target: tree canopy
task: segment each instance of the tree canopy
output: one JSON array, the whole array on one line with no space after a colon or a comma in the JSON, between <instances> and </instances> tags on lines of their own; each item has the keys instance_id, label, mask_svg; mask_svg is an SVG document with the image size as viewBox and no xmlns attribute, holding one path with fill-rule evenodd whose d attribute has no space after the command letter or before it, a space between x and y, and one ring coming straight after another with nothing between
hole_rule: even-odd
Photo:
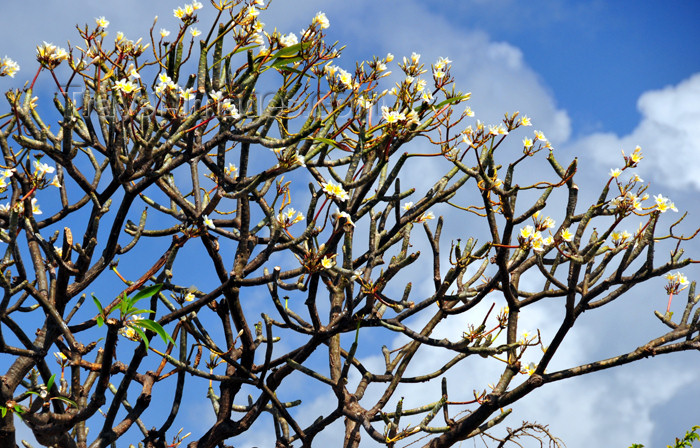
<instances>
[{"instance_id":1,"label":"tree canopy","mask_svg":"<svg viewBox=\"0 0 700 448\"><path fill-rule=\"evenodd\" d=\"M24 88L7 91L0 131L4 204L0 205L0 285L5 293L0 303L0 412L0 446L17 446L15 426L21 418L42 446L97 447L139 442L148 447L208 447L237 445L250 431L268 431L278 447L312 446L319 434L333 431L340 447L367 445L447 447L476 436L502 447L525 436L560 443L543 424L525 422L502 437L491 433L521 398L550 383L631 363L647 357L699 348L700 297L679 269L695 261L683 255L683 242L696 236L679 234L676 204L664 196L647 194L647 184L632 171L644 158L640 147L627 149L591 204L580 202L576 159L564 161L528 116L512 110L499 123L481 123L468 106L470 94L457 89L447 57L427 64L417 53L397 58L390 54L340 68L341 47L324 39L330 20L320 11L300 35L275 32L258 20L267 7L262 1L221 0L210 3L217 15L211 24L198 23L199 1L175 9L179 30L151 29L148 37L133 41L120 33L111 37L105 17L78 28L80 42L67 49L45 42L37 47L38 70ZM630 351L581 365L561 366L555 362L565 340L583 312L608 306L635 287L665 277L668 308L655 315L668 329ZM555 334L522 328L518 318L544 303L557 309ZM203 432L181 413L203 399L209 400L211 422ZM483 364L501 366L490 384L470 384L469 372ZM55 84L53 110L33 93L38 82ZM0 61L0 76L16 76L20 66L7 56ZM687 302L680 316L670 313L671 300L687 288ZM413 392L424 382L437 385L431 398ZM309 406L310 396L327 396L325 408ZM546 176L530 167L542 165L550 170ZM441 333L447 323L459 333ZM659 245L671 256L658 256Z\"/></svg>"}]
</instances>

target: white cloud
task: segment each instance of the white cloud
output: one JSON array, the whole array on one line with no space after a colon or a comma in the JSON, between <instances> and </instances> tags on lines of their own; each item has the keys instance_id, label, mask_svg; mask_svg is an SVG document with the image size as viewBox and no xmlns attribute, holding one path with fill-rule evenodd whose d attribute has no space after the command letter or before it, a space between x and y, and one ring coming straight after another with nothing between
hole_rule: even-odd
<instances>
[{"instance_id":1,"label":"white cloud","mask_svg":"<svg viewBox=\"0 0 700 448\"><path fill-rule=\"evenodd\" d=\"M638 125L630 134L621 136L613 133L599 133L588 136L573 143L570 149L576 154L590 154L604 167L618 167L622 165L621 148L628 154L638 145L642 147L645 158L636 170L644 177L656 183L679 189L690 187L700 190L700 100L700 73L692 76L676 85L644 93L638 100L638 108L642 116Z\"/></svg>"}]
</instances>

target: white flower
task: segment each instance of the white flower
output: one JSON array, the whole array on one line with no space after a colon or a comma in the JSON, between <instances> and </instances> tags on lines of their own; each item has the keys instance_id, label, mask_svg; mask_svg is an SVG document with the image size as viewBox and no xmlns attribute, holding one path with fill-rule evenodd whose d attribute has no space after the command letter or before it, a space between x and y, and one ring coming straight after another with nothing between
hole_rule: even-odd
<instances>
[{"instance_id":1,"label":"white flower","mask_svg":"<svg viewBox=\"0 0 700 448\"><path fill-rule=\"evenodd\" d=\"M95 19L98 26L103 28L107 28L108 27L110 22L103 16L101 16Z\"/></svg>"},{"instance_id":2,"label":"white flower","mask_svg":"<svg viewBox=\"0 0 700 448\"><path fill-rule=\"evenodd\" d=\"M561 237L564 241L571 242L573 238L574 235L572 233L569 228L566 228L562 230L560 235Z\"/></svg>"},{"instance_id":3,"label":"white flower","mask_svg":"<svg viewBox=\"0 0 700 448\"><path fill-rule=\"evenodd\" d=\"M32 198L31 202L32 208L32 213L36 215L38 215L42 214L42 211L40 210L37 198Z\"/></svg>"},{"instance_id":4,"label":"white flower","mask_svg":"<svg viewBox=\"0 0 700 448\"><path fill-rule=\"evenodd\" d=\"M280 44L285 47L288 47L294 45L298 43L298 39L296 35L294 33L290 33L287 35L282 35L279 39Z\"/></svg>"},{"instance_id":5,"label":"white flower","mask_svg":"<svg viewBox=\"0 0 700 448\"><path fill-rule=\"evenodd\" d=\"M48 165L37 160L34 161L35 171L35 175L42 177L46 174L52 174L55 170L55 168Z\"/></svg>"},{"instance_id":6,"label":"white flower","mask_svg":"<svg viewBox=\"0 0 700 448\"><path fill-rule=\"evenodd\" d=\"M345 224L350 224L353 228L355 225L351 217L347 212L343 211L340 211L337 207L336 210L336 217L339 222L341 218L345 218Z\"/></svg>"},{"instance_id":7,"label":"white flower","mask_svg":"<svg viewBox=\"0 0 700 448\"><path fill-rule=\"evenodd\" d=\"M201 33L201 32L198 28L194 27L193 27L189 30L192 37L196 37L200 35Z\"/></svg>"},{"instance_id":8,"label":"white flower","mask_svg":"<svg viewBox=\"0 0 700 448\"><path fill-rule=\"evenodd\" d=\"M204 215L202 216L204 225L211 229L215 229L215 224L214 226L213 220L206 215Z\"/></svg>"},{"instance_id":9,"label":"white flower","mask_svg":"<svg viewBox=\"0 0 700 448\"><path fill-rule=\"evenodd\" d=\"M452 61L447 58L440 57L434 65L435 70L443 71Z\"/></svg>"},{"instance_id":10,"label":"white flower","mask_svg":"<svg viewBox=\"0 0 700 448\"><path fill-rule=\"evenodd\" d=\"M113 90L119 90L126 94L130 94L141 88L133 82L126 79L121 79L114 84Z\"/></svg>"},{"instance_id":11,"label":"white flower","mask_svg":"<svg viewBox=\"0 0 700 448\"><path fill-rule=\"evenodd\" d=\"M387 106L382 106L381 109L382 114L382 118L389 124L398 122L406 119L405 114L400 112L389 109Z\"/></svg>"},{"instance_id":12,"label":"white flower","mask_svg":"<svg viewBox=\"0 0 700 448\"><path fill-rule=\"evenodd\" d=\"M293 208L290 207L278 214L277 219L281 226L285 228L289 227L294 224L303 220L304 218L303 214L297 211Z\"/></svg>"},{"instance_id":13,"label":"white flower","mask_svg":"<svg viewBox=\"0 0 700 448\"><path fill-rule=\"evenodd\" d=\"M664 197L661 194L653 196L656 203L656 208L659 212L663 213L670 209L675 212L678 211L674 203L669 201L669 199Z\"/></svg>"},{"instance_id":14,"label":"white flower","mask_svg":"<svg viewBox=\"0 0 700 448\"><path fill-rule=\"evenodd\" d=\"M237 171L237 167L232 163L229 162L228 166L224 168L224 172L227 176L231 176Z\"/></svg>"},{"instance_id":15,"label":"white flower","mask_svg":"<svg viewBox=\"0 0 700 448\"><path fill-rule=\"evenodd\" d=\"M335 263L332 257L324 256L321 262L321 264L324 269L328 269L332 268L335 264Z\"/></svg>"},{"instance_id":16,"label":"white flower","mask_svg":"<svg viewBox=\"0 0 700 448\"><path fill-rule=\"evenodd\" d=\"M170 31L166 30L165 28L161 28L160 32L160 36L163 38L164 38L170 35Z\"/></svg>"},{"instance_id":17,"label":"white flower","mask_svg":"<svg viewBox=\"0 0 700 448\"><path fill-rule=\"evenodd\" d=\"M343 188L340 184L336 185L329 181L330 182L322 182L321 185L324 193L331 197L333 197L341 201L346 201L349 197L349 195Z\"/></svg>"},{"instance_id":18,"label":"white flower","mask_svg":"<svg viewBox=\"0 0 700 448\"><path fill-rule=\"evenodd\" d=\"M324 12L318 12L314 18L312 20L312 25L318 25L321 29L325 29L329 27L330 25L329 21L326 16Z\"/></svg>"},{"instance_id":19,"label":"white flower","mask_svg":"<svg viewBox=\"0 0 700 448\"><path fill-rule=\"evenodd\" d=\"M409 201L410 202L407 202L401 207L406 211L410 210L413 206L413 202Z\"/></svg>"},{"instance_id":20,"label":"white flower","mask_svg":"<svg viewBox=\"0 0 700 448\"><path fill-rule=\"evenodd\" d=\"M180 90L180 96L183 100L188 101L194 98L195 96L195 92L193 88L189 88L185 90L183 89Z\"/></svg>"},{"instance_id":21,"label":"white flower","mask_svg":"<svg viewBox=\"0 0 700 448\"><path fill-rule=\"evenodd\" d=\"M20 70L20 66L14 61L6 56L0 60L0 76L6 76L15 77L16 72Z\"/></svg>"},{"instance_id":22,"label":"white flower","mask_svg":"<svg viewBox=\"0 0 700 448\"><path fill-rule=\"evenodd\" d=\"M436 219L432 211L427 211L429 212L424 213L417 218L416 218L415 222L418 223L422 223L428 220Z\"/></svg>"},{"instance_id":23,"label":"white flower","mask_svg":"<svg viewBox=\"0 0 700 448\"><path fill-rule=\"evenodd\" d=\"M223 113L235 119L239 119L241 116L238 111L237 107L232 103L231 103L230 99L225 99L219 104L221 104L221 108Z\"/></svg>"},{"instance_id":24,"label":"white flower","mask_svg":"<svg viewBox=\"0 0 700 448\"><path fill-rule=\"evenodd\" d=\"M134 79L140 79L141 76L133 65L132 64L129 68L128 75L129 79L133 80Z\"/></svg>"},{"instance_id":25,"label":"white flower","mask_svg":"<svg viewBox=\"0 0 700 448\"><path fill-rule=\"evenodd\" d=\"M214 91L209 93L210 98L215 101L219 101L222 98L223 94L221 91Z\"/></svg>"}]
</instances>

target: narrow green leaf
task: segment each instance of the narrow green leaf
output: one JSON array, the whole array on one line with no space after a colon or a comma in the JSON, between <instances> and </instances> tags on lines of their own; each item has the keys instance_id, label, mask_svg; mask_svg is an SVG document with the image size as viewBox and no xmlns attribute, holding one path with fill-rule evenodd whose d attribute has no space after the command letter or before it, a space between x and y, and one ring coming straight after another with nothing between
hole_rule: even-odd
<instances>
[{"instance_id":1,"label":"narrow green leaf","mask_svg":"<svg viewBox=\"0 0 700 448\"><path fill-rule=\"evenodd\" d=\"M147 349L149 348L149 343L148 339L146 335L142 329L137 327L137 326L132 325L131 328L140 336L142 341Z\"/></svg>"},{"instance_id":2,"label":"narrow green leaf","mask_svg":"<svg viewBox=\"0 0 700 448\"><path fill-rule=\"evenodd\" d=\"M78 408L78 406L76 402L65 397L59 396L55 396L57 397L53 397L49 400L58 400L63 401L71 405L76 408Z\"/></svg>"},{"instance_id":3,"label":"narrow green leaf","mask_svg":"<svg viewBox=\"0 0 700 448\"><path fill-rule=\"evenodd\" d=\"M470 95L461 95L463 96L458 96L444 100L433 107L437 109L441 108L442 106L462 101L469 99Z\"/></svg>"},{"instance_id":4,"label":"narrow green leaf","mask_svg":"<svg viewBox=\"0 0 700 448\"><path fill-rule=\"evenodd\" d=\"M342 149L336 141L331 139L320 137L313 137L310 139L324 143L330 145L339 149Z\"/></svg>"},{"instance_id":5,"label":"narrow green leaf","mask_svg":"<svg viewBox=\"0 0 700 448\"><path fill-rule=\"evenodd\" d=\"M258 43L254 45L251 45L239 48L234 51L233 54L236 54L242 52L259 47Z\"/></svg>"},{"instance_id":6,"label":"narrow green leaf","mask_svg":"<svg viewBox=\"0 0 700 448\"><path fill-rule=\"evenodd\" d=\"M162 284L156 284L151 286L150 286L143 289L133 296L132 300L132 304L144 298L152 297L158 293L162 287Z\"/></svg>"},{"instance_id":7,"label":"narrow green leaf","mask_svg":"<svg viewBox=\"0 0 700 448\"><path fill-rule=\"evenodd\" d=\"M302 58L300 57L294 57L292 58L288 58L278 59L273 62L270 66L272 68L280 69L281 68L302 60Z\"/></svg>"},{"instance_id":8,"label":"narrow green leaf","mask_svg":"<svg viewBox=\"0 0 700 448\"><path fill-rule=\"evenodd\" d=\"M97 307L100 313L100 314L104 316L104 310L100 302L93 293L92 296L93 300Z\"/></svg>"},{"instance_id":9,"label":"narrow green leaf","mask_svg":"<svg viewBox=\"0 0 700 448\"><path fill-rule=\"evenodd\" d=\"M153 311L154 310L144 309L135 309L131 308L133 309L129 309L125 318L129 316L137 314L141 314L152 313Z\"/></svg>"},{"instance_id":10,"label":"narrow green leaf","mask_svg":"<svg viewBox=\"0 0 700 448\"><path fill-rule=\"evenodd\" d=\"M148 330L152 331L160 336L166 343L170 342L174 344L176 343L172 338L159 323L149 319L139 319L141 320L134 321L133 325L139 326Z\"/></svg>"},{"instance_id":11,"label":"narrow green leaf","mask_svg":"<svg viewBox=\"0 0 700 448\"><path fill-rule=\"evenodd\" d=\"M104 324L104 317L103 319L102 315L98 315L100 316L97 316L96 320L98 327L102 327Z\"/></svg>"},{"instance_id":12,"label":"narrow green leaf","mask_svg":"<svg viewBox=\"0 0 700 448\"><path fill-rule=\"evenodd\" d=\"M2 418L4 418L5 417L7 412L7 408L3 406L0 406L0 413Z\"/></svg>"},{"instance_id":13,"label":"narrow green leaf","mask_svg":"<svg viewBox=\"0 0 700 448\"><path fill-rule=\"evenodd\" d=\"M57 374L53 374L48 381L46 386L48 391L50 391L55 381L56 375Z\"/></svg>"},{"instance_id":14,"label":"narrow green leaf","mask_svg":"<svg viewBox=\"0 0 700 448\"><path fill-rule=\"evenodd\" d=\"M271 59L288 58L294 57L298 54L302 47L302 43L298 43L284 48L271 55Z\"/></svg>"}]
</instances>

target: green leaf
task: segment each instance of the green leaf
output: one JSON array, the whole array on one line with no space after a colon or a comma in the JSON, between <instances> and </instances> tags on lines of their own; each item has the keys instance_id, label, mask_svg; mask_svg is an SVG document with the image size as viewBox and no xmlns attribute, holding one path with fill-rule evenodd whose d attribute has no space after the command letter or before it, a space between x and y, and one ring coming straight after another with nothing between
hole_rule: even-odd
<instances>
[{"instance_id":1,"label":"green leaf","mask_svg":"<svg viewBox=\"0 0 700 448\"><path fill-rule=\"evenodd\" d=\"M6 415L8 409L6 407L2 406L0 406L0 414L3 419Z\"/></svg>"},{"instance_id":2,"label":"green leaf","mask_svg":"<svg viewBox=\"0 0 700 448\"><path fill-rule=\"evenodd\" d=\"M104 316L104 310L100 302L93 293L92 295L91 293L94 302L96 305L100 313L100 315Z\"/></svg>"},{"instance_id":3,"label":"green leaf","mask_svg":"<svg viewBox=\"0 0 700 448\"><path fill-rule=\"evenodd\" d=\"M258 43L254 45L251 45L239 48L234 51L233 54L236 54L242 52L259 47Z\"/></svg>"},{"instance_id":4,"label":"green leaf","mask_svg":"<svg viewBox=\"0 0 700 448\"><path fill-rule=\"evenodd\" d=\"M134 301L136 301L156 295L160 290L162 288L162 284L156 284L145 288L138 292L133 298Z\"/></svg>"},{"instance_id":5,"label":"green leaf","mask_svg":"<svg viewBox=\"0 0 700 448\"><path fill-rule=\"evenodd\" d=\"M279 68L285 67L288 65L302 60L302 58L300 57L294 57L292 58L288 58L278 59L273 62L270 66L272 68L281 69Z\"/></svg>"},{"instance_id":6,"label":"green leaf","mask_svg":"<svg viewBox=\"0 0 700 448\"><path fill-rule=\"evenodd\" d=\"M79 408L78 407L77 403L65 397L59 396L54 397L50 398L50 400L58 400L63 401L75 407L75 408Z\"/></svg>"},{"instance_id":7,"label":"green leaf","mask_svg":"<svg viewBox=\"0 0 700 448\"><path fill-rule=\"evenodd\" d=\"M102 327L104 324L104 317L103 319L102 315L98 315L96 319L96 320L98 327Z\"/></svg>"},{"instance_id":8,"label":"green leaf","mask_svg":"<svg viewBox=\"0 0 700 448\"><path fill-rule=\"evenodd\" d=\"M298 43L284 48L271 55L271 57L273 60L281 58L290 58L299 57L295 55L297 55L302 48L302 43ZM306 46L310 45L307 42Z\"/></svg>"},{"instance_id":9,"label":"green leaf","mask_svg":"<svg viewBox=\"0 0 700 448\"><path fill-rule=\"evenodd\" d=\"M130 299L126 296L126 292L121 296L119 308L120 306L120 315L123 319L126 314L128 309L131 308Z\"/></svg>"},{"instance_id":10,"label":"green leaf","mask_svg":"<svg viewBox=\"0 0 700 448\"><path fill-rule=\"evenodd\" d=\"M434 106L437 110L438 109L445 105L454 103L462 101L469 99L470 95L461 95L463 96L458 96L451 98L446 99ZM630 448L634 448L636 447L632 447Z\"/></svg>"},{"instance_id":11,"label":"green leaf","mask_svg":"<svg viewBox=\"0 0 700 448\"><path fill-rule=\"evenodd\" d=\"M48 390L50 391L55 381L56 375L57 374L53 374L48 381L46 385L47 389Z\"/></svg>"},{"instance_id":12,"label":"green leaf","mask_svg":"<svg viewBox=\"0 0 700 448\"><path fill-rule=\"evenodd\" d=\"M132 315L145 313L152 313L153 311L154 310L144 309L135 309L131 308L131 310L130 308L125 316L125 318Z\"/></svg>"},{"instance_id":13,"label":"green leaf","mask_svg":"<svg viewBox=\"0 0 700 448\"><path fill-rule=\"evenodd\" d=\"M342 149L336 141L331 139L319 137L313 137L312 140L319 141L319 142L327 144L339 149Z\"/></svg>"},{"instance_id":14,"label":"green leaf","mask_svg":"<svg viewBox=\"0 0 700 448\"><path fill-rule=\"evenodd\" d=\"M171 342L171 343L175 344L175 342L172 338L164 329L160 324L152 320L148 319L141 319L133 322L133 325L141 327L151 331L159 335L163 339L165 343Z\"/></svg>"},{"instance_id":15,"label":"green leaf","mask_svg":"<svg viewBox=\"0 0 700 448\"><path fill-rule=\"evenodd\" d=\"M147 337L143 330L134 325L131 325L131 327L141 338L141 340L144 344L147 350L149 347L149 342Z\"/></svg>"}]
</instances>

